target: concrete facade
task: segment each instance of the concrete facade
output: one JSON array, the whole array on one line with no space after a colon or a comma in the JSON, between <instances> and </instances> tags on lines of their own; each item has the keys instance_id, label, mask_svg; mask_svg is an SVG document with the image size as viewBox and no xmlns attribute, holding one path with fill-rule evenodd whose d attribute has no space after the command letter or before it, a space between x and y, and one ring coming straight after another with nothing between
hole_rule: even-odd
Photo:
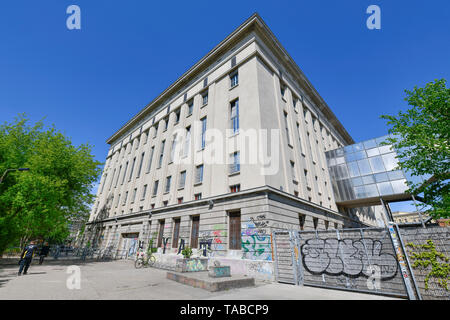
<instances>
[{"instance_id":1,"label":"concrete facade","mask_svg":"<svg viewBox=\"0 0 450 320\"><path fill-rule=\"evenodd\" d=\"M329 229L365 225L358 219L339 212L335 202L324 151L355 143L323 100L259 16L255 14L246 21L106 141L110 145L97 196L87 227L87 236L99 247L110 248L120 257L133 256L139 242L143 241L144 249L153 238L153 246L158 246L159 261L176 261L166 255L177 255L180 245L191 246L194 219L199 219L196 255L202 255L201 242L210 244L209 256L235 265L234 270L241 269L239 273L250 273L254 261L260 261L261 277L269 279L273 278L265 264L272 262L271 231L278 229ZM249 159L255 154L250 151L253 143L269 150L270 165ZM231 249L231 243L237 239L230 228L230 215L240 214L240 243ZM265 131L270 135L272 130L278 134L275 141L251 140L251 133ZM223 140L215 140L210 131L218 133ZM230 166L229 159L238 159L238 165ZM275 170L269 172L271 164L275 164Z\"/></svg>"}]
</instances>

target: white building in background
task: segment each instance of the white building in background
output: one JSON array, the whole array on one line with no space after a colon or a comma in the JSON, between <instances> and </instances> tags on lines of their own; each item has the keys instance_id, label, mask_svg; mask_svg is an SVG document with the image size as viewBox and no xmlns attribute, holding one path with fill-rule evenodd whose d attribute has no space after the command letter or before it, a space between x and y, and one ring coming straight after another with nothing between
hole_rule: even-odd
<instances>
[{"instance_id":1,"label":"white building in background","mask_svg":"<svg viewBox=\"0 0 450 320\"><path fill-rule=\"evenodd\" d=\"M364 223L336 205L325 152L354 143L351 137L300 69L259 16L254 14L116 132L106 141L110 145L97 196L87 227L92 239L99 247L109 248L120 257L133 256L140 241L146 248L150 239L167 257L175 255L183 245L197 248L206 243L210 246L213 256L228 261L264 261L269 263L272 259L271 230L285 229L322 230L372 224L376 225L376 217L365 218Z\"/></svg>"}]
</instances>

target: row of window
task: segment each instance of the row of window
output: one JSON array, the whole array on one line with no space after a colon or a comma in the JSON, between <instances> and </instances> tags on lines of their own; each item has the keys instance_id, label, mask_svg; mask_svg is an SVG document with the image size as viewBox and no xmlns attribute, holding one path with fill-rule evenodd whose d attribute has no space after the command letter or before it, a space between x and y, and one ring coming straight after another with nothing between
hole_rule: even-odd
<instances>
[{"instance_id":1,"label":"row of window","mask_svg":"<svg viewBox=\"0 0 450 320\"><path fill-rule=\"evenodd\" d=\"M228 212L229 222L229 250L241 250L241 244L242 240L241 231L241 215L240 211ZM200 215L195 215L191 217L192 226L191 227L190 248L199 248L199 231ZM181 217L173 218L172 248L178 248L181 222ZM163 245L163 237L165 226L165 219L161 219L159 222L159 228L157 246L160 247ZM305 214L298 214L300 230L304 230L306 218ZM317 217L313 217L313 226L314 230L318 229L319 220ZM328 230L330 226L328 220L323 220L325 229ZM338 229L339 225L334 222L334 229Z\"/></svg>"},{"instance_id":2,"label":"row of window","mask_svg":"<svg viewBox=\"0 0 450 320\"><path fill-rule=\"evenodd\" d=\"M236 101L231 102L231 121L232 123L231 128L233 128L235 133L238 129L238 100L234 100ZM168 129L170 115L166 115L164 118L154 125L155 130L154 133L153 138L156 138L158 129L162 122L163 128L163 132ZM234 70L229 76L230 84L230 88L233 88L237 86L239 82L238 72ZM205 107L208 103L209 95L208 88L200 92L202 104L201 107ZM194 107L194 102L193 98L186 102L187 106L187 117L192 116ZM175 120L174 125L178 124L180 120L181 114L181 108L174 111L175 116ZM144 143L147 143L150 128L145 132L146 134L146 139ZM137 143L136 148L139 148L139 143Z\"/></svg>"},{"instance_id":3,"label":"row of window","mask_svg":"<svg viewBox=\"0 0 450 320\"><path fill-rule=\"evenodd\" d=\"M229 212L229 250L241 250L241 215L239 210L235 212ZM192 226L191 224L190 247L193 248L197 248L203 243L199 243L199 231L200 215L195 215L191 217ZM172 241L172 248L178 248L179 242L181 219L181 217L177 217L172 219L173 224ZM161 219L159 222L159 229L157 241L157 246L160 247L163 245L163 238L165 227L165 219Z\"/></svg>"},{"instance_id":4,"label":"row of window","mask_svg":"<svg viewBox=\"0 0 450 320\"><path fill-rule=\"evenodd\" d=\"M233 133L238 133L239 129L239 112L238 110L239 100L237 99L231 102L231 126L233 130ZM201 150L205 148L206 126L207 128L207 117L200 119L201 123L200 146ZM183 150L183 157L187 156L190 150L191 126L187 126ZM172 138L172 142L170 156L170 163L173 162L178 139L176 133ZM161 143L157 169L158 168L162 167L166 140L163 140ZM109 191L114 181L114 177L116 177L114 187L117 187L122 168L120 164L117 176L116 175L116 169L114 169L113 176L110 182ZM141 173L143 164L145 157L145 152L142 152L139 162L139 165L136 178L139 178ZM150 172L155 146L151 147L146 173ZM125 164L124 170L120 184L124 184L127 173L129 163L128 160ZM136 156L133 159L128 181L132 180L136 160ZM101 190L101 194L106 181L107 175L105 175L103 184ZM236 155L231 155L234 159L233 163L236 163Z\"/></svg>"},{"instance_id":5,"label":"row of window","mask_svg":"<svg viewBox=\"0 0 450 320\"><path fill-rule=\"evenodd\" d=\"M236 184L229 187L229 192L231 193L240 192L240 184ZM166 178L166 182L165 193L170 192L170 188L171 182L172 177L170 176ZM181 181L185 181L185 176L186 172L184 171L180 173L180 189L184 188L184 182ZM148 187L146 183L143 187L141 195L141 201L145 200ZM158 191L159 181L158 179L154 184L152 195L152 197L155 197ZM137 188L134 188L131 199L131 203L135 202L137 194ZM122 200L122 206L126 205L128 198L128 191L126 191L124 196ZM200 200L202 197L202 193L195 193L194 196L194 200ZM115 204L116 209L120 202L121 194L119 194L117 198ZM183 197L177 197L177 204L183 203ZM169 201L163 201L163 206L167 206ZM151 203L151 209L155 209L155 203ZM141 206L139 210L143 210L143 206ZM111 200L114 201L114 196Z\"/></svg>"}]
</instances>

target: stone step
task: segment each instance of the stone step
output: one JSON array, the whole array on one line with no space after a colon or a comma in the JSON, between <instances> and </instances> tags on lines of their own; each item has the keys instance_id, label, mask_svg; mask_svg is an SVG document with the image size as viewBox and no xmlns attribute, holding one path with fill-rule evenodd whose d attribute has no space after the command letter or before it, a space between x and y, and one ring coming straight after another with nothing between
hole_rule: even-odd
<instances>
[{"instance_id":1,"label":"stone step","mask_svg":"<svg viewBox=\"0 0 450 320\"><path fill-rule=\"evenodd\" d=\"M247 287L251 287L255 286L255 279L241 275L232 275L231 277L221 278L210 278L207 271L199 271L201 272L189 273L167 272L167 278L174 281L187 285L194 287L203 289L211 292L228 290L238 288Z\"/></svg>"}]
</instances>

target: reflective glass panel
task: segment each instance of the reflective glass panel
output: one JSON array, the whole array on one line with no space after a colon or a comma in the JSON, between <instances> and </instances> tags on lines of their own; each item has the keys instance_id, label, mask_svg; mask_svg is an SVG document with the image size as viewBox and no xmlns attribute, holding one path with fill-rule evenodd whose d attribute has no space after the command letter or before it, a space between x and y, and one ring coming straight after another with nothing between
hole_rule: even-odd
<instances>
[{"instance_id":1,"label":"reflective glass panel","mask_svg":"<svg viewBox=\"0 0 450 320\"><path fill-rule=\"evenodd\" d=\"M378 183L377 185L379 192L380 195L388 195L393 194L393 191L390 182L384 182L382 183Z\"/></svg>"},{"instance_id":2,"label":"reflective glass panel","mask_svg":"<svg viewBox=\"0 0 450 320\"><path fill-rule=\"evenodd\" d=\"M357 160L365 159L366 158L366 154L365 151L359 151L355 153L354 154L354 159Z\"/></svg>"},{"instance_id":3,"label":"reflective glass panel","mask_svg":"<svg viewBox=\"0 0 450 320\"><path fill-rule=\"evenodd\" d=\"M387 136L382 136L384 137L380 137L375 139L379 147L383 142L386 142L386 139L389 137Z\"/></svg>"},{"instance_id":4,"label":"reflective glass panel","mask_svg":"<svg viewBox=\"0 0 450 320\"><path fill-rule=\"evenodd\" d=\"M353 145L353 148L355 152L359 151L364 150L364 147L362 143L358 143L358 144Z\"/></svg>"},{"instance_id":5,"label":"reflective glass panel","mask_svg":"<svg viewBox=\"0 0 450 320\"><path fill-rule=\"evenodd\" d=\"M337 166L337 170L338 178L340 179L344 179L348 178L348 173L347 166L344 164L342 165Z\"/></svg>"},{"instance_id":6,"label":"reflective glass panel","mask_svg":"<svg viewBox=\"0 0 450 320\"><path fill-rule=\"evenodd\" d=\"M392 171L397 165L397 159L394 157L396 156L395 153L391 153L383 155L382 156L382 157L386 171Z\"/></svg>"},{"instance_id":7,"label":"reflective glass panel","mask_svg":"<svg viewBox=\"0 0 450 320\"><path fill-rule=\"evenodd\" d=\"M351 162L349 163L348 164L348 168L350 177L353 177L360 176L359 170L358 166L356 162Z\"/></svg>"},{"instance_id":8,"label":"reflective glass panel","mask_svg":"<svg viewBox=\"0 0 450 320\"><path fill-rule=\"evenodd\" d=\"M358 177L359 178L353 178L352 180L353 186L358 186L363 185L363 183L362 178Z\"/></svg>"},{"instance_id":9,"label":"reflective glass panel","mask_svg":"<svg viewBox=\"0 0 450 320\"><path fill-rule=\"evenodd\" d=\"M379 150L377 149L379 148L374 148L366 150L367 154L368 157L372 157L380 154Z\"/></svg>"},{"instance_id":10,"label":"reflective glass panel","mask_svg":"<svg viewBox=\"0 0 450 320\"><path fill-rule=\"evenodd\" d=\"M336 165L342 164L345 163L344 157L337 157L336 160Z\"/></svg>"},{"instance_id":11,"label":"reflective glass panel","mask_svg":"<svg viewBox=\"0 0 450 320\"><path fill-rule=\"evenodd\" d=\"M373 140L369 140L364 142L364 145L365 149L368 149L377 147L377 145L374 139Z\"/></svg>"},{"instance_id":12,"label":"reflective glass panel","mask_svg":"<svg viewBox=\"0 0 450 320\"><path fill-rule=\"evenodd\" d=\"M349 145L349 146L344 147L344 152L347 153L352 153L353 151L353 145Z\"/></svg>"},{"instance_id":13,"label":"reflective glass panel","mask_svg":"<svg viewBox=\"0 0 450 320\"><path fill-rule=\"evenodd\" d=\"M350 153L345 155L345 159L348 163L349 162L357 160L355 154L356 153Z\"/></svg>"},{"instance_id":14,"label":"reflective glass panel","mask_svg":"<svg viewBox=\"0 0 450 320\"><path fill-rule=\"evenodd\" d=\"M364 184L368 184L375 183L375 181L373 175L370 175L362 177L362 180Z\"/></svg>"},{"instance_id":15,"label":"reflective glass panel","mask_svg":"<svg viewBox=\"0 0 450 320\"><path fill-rule=\"evenodd\" d=\"M367 175L372 173L369 163L370 162L366 159L362 160L360 160L359 159L358 164L360 171L361 175Z\"/></svg>"},{"instance_id":16,"label":"reflective glass panel","mask_svg":"<svg viewBox=\"0 0 450 320\"><path fill-rule=\"evenodd\" d=\"M379 146L380 155L381 154L383 154L388 153L394 151L392 150L390 145L385 145L387 146Z\"/></svg>"},{"instance_id":17,"label":"reflective glass panel","mask_svg":"<svg viewBox=\"0 0 450 320\"><path fill-rule=\"evenodd\" d=\"M387 174L383 172L384 173L379 173L375 175L375 178L376 182L384 182L389 180L388 176Z\"/></svg>"},{"instance_id":18,"label":"reflective glass panel","mask_svg":"<svg viewBox=\"0 0 450 320\"><path fill-rule=\"evenodd\" d=\"M364 186L360 186L358 187L354 187L354 191L355 191L356 198L364 198L365 196L365 190Z\"/></svg>"},{"instance_id":19,"label":"reflective glass panel","mask_svg":"<svg viewBox=\"0 0 450 320\"><path fill-rule=\"evenodd\" d=\"M393 192L396 194L400 194L405 192L408 188L408 187L406 184L406 180L404 179L401 180L391 181L392 189L393 187Z\"/></svg>"},{"instance_id":20,"label":"reflective glass panel","mask_svg":"<svg viewBox=\"0 0 450 320\"><path fill-rule=\"evenodd\" d=\"M376 157L369 158L369 160L372 170L373 173L377 173L385 171L385 169L383 163L383 162L380 156L376 156Z\"/></svg>"},{"instance_id":21,"label":"reflective glass panel","mask_svg":"<svg viewBox=\"0 0 450 320\"><path fill-rule=\"evenodd\" d=\"M369 185L365 185L366 196L369 197L375 197L379 196L377 188L375 184L371 184Z\"/></svg>"},{"instance_id":22,"label":"reflective glass panel","mask_svg":"<svg viewBox=\"0 0 450 320\"><path fill-rule=\"evenodd\" d=\"M403 172L400 170L396 170L398 171L392 171L387 173L389 178L389 180L394 180L403 179L404 177Z\"/></svg>"}]
</instances>

